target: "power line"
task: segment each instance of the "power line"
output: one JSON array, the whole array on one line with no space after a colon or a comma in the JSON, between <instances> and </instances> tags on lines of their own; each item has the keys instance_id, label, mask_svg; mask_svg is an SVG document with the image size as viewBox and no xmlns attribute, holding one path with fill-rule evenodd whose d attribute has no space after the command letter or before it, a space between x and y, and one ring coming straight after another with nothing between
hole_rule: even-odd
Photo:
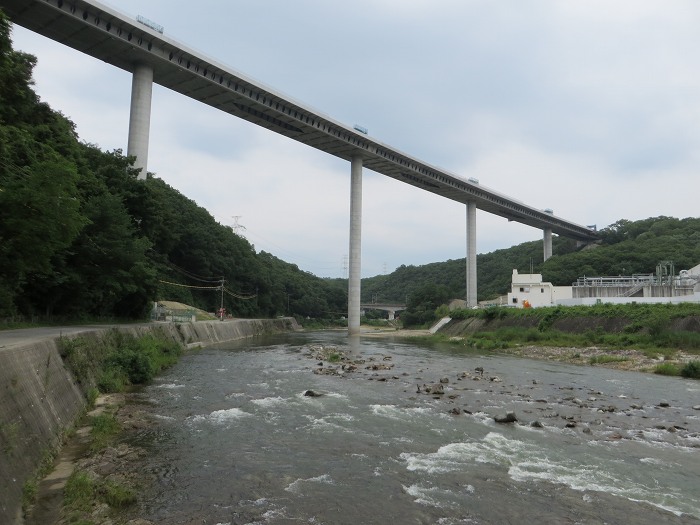
<instances>
[{"instance_id":1,"label":"power line","mask_svg":"<svg viewBox=\"0 0 700 525\"><path fill-rule=\"evenodd\" d=\"M224 288L224 292L233 297L239 299L246 300L250 300L255 298L259 295L257 293L255 294L242 295L231 291L226 288Z\"/></svg>"},{"instance_id":2,"label":"power line","mask_svg":"<svg viewBox=\"0 0 700 525\"><path fill-rule=\"evenodd\" d=\"M220 282L223 277L206 277L195 274L179 267L170 261L166 261L167 265L189 278L203 282Z\"/></svg>"},{"instance_id":3,"label":"power line","mask_svg":"<svg viewBox=\"0 0 700 525\"><path fill-rule=\"evenodd\" d=\"M198 286L188 285L162 280L157 281L161 283L179 287L192 289L215 290L221 290L221 285L215 286ZM250 300L256 298L259 294L242 294L234 292L224 287L224 292L229 295L235 298L243 300Z\"/></svg>"},{"instance_id":4,"label":"power line","mask_svg":"<svg viewBox=\"0 0 700 525\"><path fill-rule=\"evenodd\" d=\"M158 282L165 284L181 287L185 288L196 289L204 289L217 290L221 288L221 286L200 286L186 285L162 280L158 280Z\"/></svg>"}]
</instances>

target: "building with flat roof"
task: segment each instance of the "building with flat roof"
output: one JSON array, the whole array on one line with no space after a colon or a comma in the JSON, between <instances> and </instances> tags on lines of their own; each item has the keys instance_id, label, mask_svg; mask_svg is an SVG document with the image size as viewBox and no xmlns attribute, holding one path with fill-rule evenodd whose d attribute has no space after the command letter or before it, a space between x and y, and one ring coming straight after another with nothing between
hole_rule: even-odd
<instances>
[{"instance_id":1,"label":"building with flat roof","mask_svg":"<svg viewBox=\"0 0 700 525\"><path fill-rule=\"evenodd\" d=\"M507 304L511 307L535 307L559 305L588 305L600 303L670 303L693 302L700 303L700 264L688 270L682 270L676 274L672 262L665 261L657 265L656 273L606 277L581 277L570 286L554 286L548 282L542 282L542 274L520 274L514 268L512 278L511 291L508 295Z\"/></svg>"},{"instance_id":2,"label":"building with flat roof","mask_svg":"<svg viewBox=\"0 0 700 525\"><path fill-rule=\"evenodd\" d=\"M562 300L572 298L572 286L555 286L548 282L543 282L541 274L519 274L517 269L513 269L511 288L511 292L509 292L507 302L508 306L521 308L532 307L551 306Z\"/></svg>"}]
</instances>

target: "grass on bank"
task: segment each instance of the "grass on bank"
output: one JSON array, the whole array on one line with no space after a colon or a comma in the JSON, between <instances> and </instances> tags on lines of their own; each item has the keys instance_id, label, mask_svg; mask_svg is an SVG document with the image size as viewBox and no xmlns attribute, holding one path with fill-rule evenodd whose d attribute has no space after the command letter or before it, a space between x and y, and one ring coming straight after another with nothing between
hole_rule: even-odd
<instances>
[{"instance_id":1,"label":"grass on bank","mask_svg":"<svg viewBox=\"0 0 700 525\"><path fill-rule=\"evenodd\" d=\"M488 351L496 351L526 346L586 348L594 346L611 352L590 358L590 364L603 364L629 360L626 356L615 355L615 351L629 349L639 350L650 358L671 360L680 350L687 354L700 356L700 333L696 331L678 330L675 321L682 318L700 318L700 305L693 303L667 304L632 304L599 304L591 306L551 307L519 309L496 306L479 309L456 310L448 313L436 310L436 316L449 315L454 320L480 319L485 322L480 330L468 332L458 338L440 334L423 337L427 341L440 340L469 349ZM700 378L700 361L692 361L685 364L661 363L655 371L660 374L675 375L690 378ZM570 319L564 324L570 328L565 331L554 328L562 325L556 321ZM606 331L602 326L617 326L619 331ZM576 326L580 327L580 331L574 331ZM585 319L596 319L592 323Z\"/></svg>"},{"instance_id":2,"label":"grass on bank","mask_svg":"<svg viewBox=\"0 0 700 525\"><path fill-rule=\"evenodd\" d=\"M121 430L119 423L115 415L110 413L105 413L91 417L91 433L90 452L96 453L106 448L115 442Z\"/></svg>"},{"instance_id":3,"label":"grass on bank","mask_svg":"<svg viewBox=\"0 0 700 525\"><path fill-rule=\"evenodd\" d=\"M63 514L67 519L67 523L87 525L91 524L91 513L101 504L106 503L111 509L116 510L124 508L136 502L136 491L126 483L111 479L102 478L86 470L77 469L70 476L64 489ZM114 413L104 412L94 416L87 416L87 423L91 426L89 450L92 455L98 454L107 448L116 444L122 429Z\"/></svg>"},{"instance_id":4,"label":"grass on bank","mask_svg":"<svg viewBox=\"0 0 700 525\"><path fill-rule=\"evenodd\" d=\"M672 376L679 376L692 379L700 379L700 361L694 360L681 365L674 363L664 363L657 365L654 371L656 374Z\"/></svg>"},{"instance_id":5,"label":"grass on bank","mask_svg":"<svg viewBox=\"0 0 700 525\"><path fill-rule=\"evenodd\" d=\"M62 337L58 343L59 353L86 395L88 409L92 407L100 393L122 392L132 385L148 383L162 370L176 363L182 351L182 346L161 334L151 333L139 337L113 329L101 334L93 334L71 338ZM100 500L114 507L122 506L135 497L131 490L118 484L103 483L94 490L87 490L85 477L76 474L77 478L72 481L75 501L81 502L87 493L99 496ZM117 441L120 430L115 414L104 413L94 417L88 422L92 426L90 449L91 453L97 453ZM22 508L25 513L36 503L39 481L51 472L58 449L66 436L62 436L57 445L47 449L41 462L34 475L23 484ZM75 429L67 429L68 434ZM79 508L82 503L75 503ZM71 523L79 523L72 519Z\"/></svg>"},{"instance_id":6,"label":"grass on bank","mask_svg":"<svg viewBox=\"0 0 700 525\"><path fill-rule=\"evenodd\" d=\"M588 306L579 305L573 306L561 306L530 308L512 308L500 306L493 306L477 309L461 309L450 312L450 316L457 319L465 319L471 317L486 319L501 319L517 317L529 317L544 321L543 325L551 324L555 319L590 317L627 319L631 325L631 330L637 330L647 327L651 327L656 322L664 323L674 319L700 315L700 303L662 303L650 304L633 302L623 304L601 303Z\"/></svg>"},{"instance_id":7,"label":"grass on bank","mask_svg":"<svg viewBox=\"0 0 700 525\"><path fill-rule=\"evenodd\" d=\"M60 449L60 445L66 437L63 433L57 440L55 444L44 449L42 457L38 467L32 476L23 483L22 490L22 511L26 514L31 507L36 503L38 495L39 484L40 480L47 476L54 469L54 463Z\"/></svg>"},{"instance_id":8,"label":"grass on bank","mask_svg":"<svg viewBox=\"0 0 700 525\"><path fill-rule=\"evenodd\" d=\"M79 337L72 339L62 339L59 348L65 361L85 391L91 406L99 393L123 392L132 385L146 384L164 369L176 363L182 352L182 346L159 333L151 333L138 337L113 329L98 337ZM70 523L90 524L89 512L101 503L106 503L111 509L119 509L136 502L136 492L126 484L113 480L98 478L83 470L77 470L70 477L65 488L64 511ZM91 433L90 452L95 455L118 441L121 427L114 413L105 412L90 418Z\"/></svg>"},{"instance_id":9,"label":"grass on bank","mask_svg":"<svg viewBox=\"0 0 700 525\"><path fill-rule=\"evenodd\" d=\"M700 332L672 329L673 323L677 318L700 317L700 305L693 303L667 304L633 304L599 304L591 306L551 307L520 309L495 306L476 310L458 310L449 313L453 320L475 318L487 321L501 320L510 321L515 325L471 334L467 339L467 344L476 348L505 348L522 344L534 344L546 346L589 346L593 345L611 348L633 348L641 350L651 357L669 356L679 350L700 355ZM619 332L607 332L600 327L579 332L564 332L554 328L557 321L567 319L580 320L585 327L585 318L616 319L622 327ZM523 326L516 326L520 322Z\"/></svg>"},{"instance_id":10,"label":"grass on bank","mask_svg":"<svg viewBox=\"0 0 700 525\"><path fill-rule=\"evenodd\" d=\"M64 360L86 392L95 388L104 393L122 392L131 385L146 384L164 369L176 363L182 351L181 345L157 333L151 333L138 337L113 328L99 337L91 337L61 338L59 349Z\"/></svg>"},{"instance_id":11,"label":"grass on bank","mask_svg":"<svg viewBox=\"0 0 700 525\"><path fill-rule=\"evenodd\" d=\"M136 502L136 491L126 484L114 481L108 481L96 478L86 471L82 470L75 470L67 481L64 491L64 513L68 523L87 525L93 523L90 519L90 513L97 505L105 503L112 509L122 509Z\"/></svg>"}]
</instances>

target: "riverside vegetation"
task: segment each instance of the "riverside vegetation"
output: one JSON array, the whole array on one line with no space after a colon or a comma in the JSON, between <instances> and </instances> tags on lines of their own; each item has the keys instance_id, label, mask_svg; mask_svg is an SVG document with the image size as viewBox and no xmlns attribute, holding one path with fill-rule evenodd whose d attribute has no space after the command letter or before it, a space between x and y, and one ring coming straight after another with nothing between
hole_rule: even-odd
<instances>
[{"instance_id":1,"label":"riverside vegetation","mask_svg":"<svg viewBox=\"0 0 700 525\"><path fill-rule=\"evenodd\" d=\"M139 337L113 329L97 337L60 338L59 349L65 363L84 392L88 401L86 412L79 420L74 428L67 430L62 440L76 439L77 428L89 428L89 435L84 448L89 458L98 458L105 463L110 455L115 456L113 447L118 443L122 429L117 413L121 404L118 396L90 413L99 395L125 393L131 386L146 384L164 369L176 363L182 352L182 346L155 331ZM80 463L67 480L64 490L62 517L69 523L88 525L93 522L91 516L98 510L102 515L117 512L136 501L136 492L130 481L119 475L100 475L95 469L87 468L88 462L81 468ZM23 509L30 517L39 492L39 482L52 470L58 450L49 450L34 477L25 483L23 493Z\"/></svg>"},{"instance_id":2,"label":"riverside vegetation","mask_svg":"<svg viewBox=\"0 0 700 525\"><path fill-rule=\"evenodd\" d=\"M558 307L527 309L514 309L495 306L479 310L458 310L449 313L444 305L436 311L436 317L449 315L453 320L439 337L461 346L489 350L504 350L523 349L521 355L528 356L528 350L534 347L579 349L592 347L603 351L590 357L587 363L607 365L629 361L631 349L651 359L661 361L650 370L660 374L700 379L700 305L692 303L675 304L601 304L590 306ZM565 355L580 358L581 351L574 350Z\"/></svg>"},{"instance_id":3,"label":"riverside vegetation","mask_svg":"<svg viewBox=\"0 0 700 525\"><path fill-rule=\"evenodd\" d=\"M40 100L32 87L32 72L37 58L12 48L10 23L0 10L0 320L7 326L19 322L61 323L90 320L129 320L146 318L154 299L173 300L213 313L220 305L219 283L225 282L224 308L236 317L273 317L292 314L303 326L341 326L347 311L347 279L319 278L256 248L229 226L218 223L210 213L149 172L146 180L138 180L131 160L119 150L104 152L94 145L80 140L70 119ZM581 249L572 240L554 236L552 257L543 263L540 240L476 256L479 301L507 293L513 269L538 272L555 285L568 285L582 275L650 274L661 260L673 261L677 269L689 268L700 262L700 218L655 217L638 221L620 220L600 231L601 243ZM464 258L418 266L402 265L392 273L362 279L362 302L408 303L409 309L400 317L406 327L428 323L439 305L464 295Z\"/></svg>"},{"instance_id":4,"label":"riverside vegetation","mask_svg":"<svg viewBox=\"0 0 700 525\"><path fill-rule=\"evenodd\" d=\"M320 279L255 247L153 174L139 182L131 160L119 150L104 153L95 145L79 141L73 122L41 101L32 88L32 71L37 59L12 48L9 21L0 11L0 317L13 320L71 321L89 319L143 319L155 297L172 299L210 311L219 306L220 294L186 287L204 276L224 280L229 291L257 293L254 301L226 293L224 298L227 311L239 317L294 315L305 326L325 327L345 314L347 302L347 279ZM603 351L586 359L589 364L615 365L631 360L625 352L635 349L660 362L653 367L656 373L700 377L699 309L697 305L619 306L601 305L583 308L543 308L524 311L498 308L450 313L456 323L476 318L483 322L478 330L465 328L457 334L436 336L456 346L532 354L532 348L571 347L567 355L575 356L583 348L595 346ZM478 256L479 299L488 299L508 291L512 269L537 272L556 285L568 285L579 276L651 273L660 260L673 260L677 268L689 268L700 262L700 218L656 217L634 222L623 219L601 230L601 242L595 249L579 250L571 240L554 237L554 258L541 262L541 242L532 242ZM80 338L62 341L62 354L92 403L100 393L115 393L148 381L163 368L175 363L181 349L155 337L134 338L111 331L99 345ZM392 273L362 280L363 301L409 303L402 321L407 328L425 326L446 312L442 305L453 297L463 297L465 260L461 259L418 266L401 266ZM114 508L128 504L134 495L127 488L78 470L65 490L72 523L89 523L86 510L102 503ZM120 431L114 411L85 418L91 428L93 454L112 447ZM25 502L28 508L36 497L38 481L52 466L56 451L48 451L36 478L25 485ZM696 319L695 329L679 327L684 319ZM675 359L680 353L689 358Z\"/></svg>"}]
</instances>

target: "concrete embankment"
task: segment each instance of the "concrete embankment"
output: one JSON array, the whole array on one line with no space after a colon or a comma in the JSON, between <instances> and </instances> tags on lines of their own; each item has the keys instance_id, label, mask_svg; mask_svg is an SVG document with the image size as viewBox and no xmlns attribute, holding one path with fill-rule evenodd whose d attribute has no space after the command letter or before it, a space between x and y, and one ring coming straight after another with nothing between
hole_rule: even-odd
<instances>
[{"instance_id":1,"label":"concrete embankment","mask_svg":"<svg viewBox=\"0 0 700 525\"><path fill-rule=\"evenodd\" d=\"M55 335L37 339L27 332L27 343L23 344L15 337L11 345L0 346L0 524L22 524L21 510L22 493L25 482L31 479L42 461L60 444L63 432L71 426L86 406L86 394L64 364L60 354L60 338L83 337L98 343L107 327L100 327L68 335ZM156 331L185 346L208 345L268 334L293 331L300 328L293 318L266 320L237 320L222 322L213 321L177 324L159 324L120 326L119 330L138 336Z\"/></svg>"}]
</instances>

